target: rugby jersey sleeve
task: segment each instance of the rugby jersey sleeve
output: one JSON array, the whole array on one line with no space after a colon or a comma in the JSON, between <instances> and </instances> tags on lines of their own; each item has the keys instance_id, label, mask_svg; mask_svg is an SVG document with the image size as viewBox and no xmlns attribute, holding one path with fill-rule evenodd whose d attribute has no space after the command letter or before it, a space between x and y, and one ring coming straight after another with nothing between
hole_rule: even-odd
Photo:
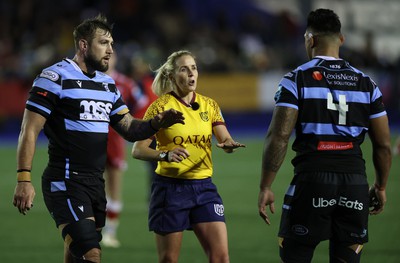
<instances>
[{"instance_id":1,"label":"rugby jersey sleeve","mask_svg":"<svg viewBox=\"0 0 400 263\"><path fill-rule=\"evenodd\" d=\"M46 118L48 118L56 106L59 99L61 89L61 78L59 73L54 70L47 68L42 71L41 74L37 76L33 83L32 88L29 93L29 97L26 104L26 109L32 111L41 115Z\"/></svg>"},{"instance_id":2,"label":"rugby jersey sleeve","mask_svg":"<svg viewBox=\"0 0 400 263\"><path fill-rule=\"evenodd\" d=\"M157 115L159 114L158 101L159 100L156 100L149 106L145 113L143 117L143 120L149 120L153 118Z\"/></svg>"},{"instance_id":3,"label":"rugby jersey sleeve","mask_svg":"<svg viewBox=\"0 0 400 263\"><path fill-rule=\"evenodd\" d=\"M211 99L209 99L209 103L211 107L213 113L212 116L212 125L213 127L219 125L225 125L225 121L223 117L222 112L219 106L215 100Z\"/></svg>"},{"instance_id":4,"label":"rugby jersey sleeve","mask_svg":"<svg viewBox=\"0 0 400 263\"><path fill-rule=\"evenodd\" d=\"M298 109L298 91L296 81L296 73L297 72L293 71L288 73L283 77L278 86L278 89L275 94L274 99L276 103L276 106L281 106L293 108Z\"/></svg>"},{"instance_id":5,"label":"rugby jersey sleeve","mask_svg":"<svg viewBox=\"0 0 400 263\"><path fill-rule=\"evenodd\" d=\"M129 109L123 100L121 93L116 87L115 89L115 97L116 99L113 105L110 115L110 123L111 125L116 123L120 121L123 117L124 115L129 113Z\"/></svg>"},{"instance_id":6,"label":"rugby jersey sleeve","mask_svg":"<svg viewBox=\"0 0 400 263\"><path fill-rule=\"evenodd\" d=\"M387 114L385 108L385 106L383 102L382 94L379 88L375 83L375 82L371 80L372 86L373 86L373 90L371 94L370 115L370 119L377 118Z\"/></svg>"}]
</instances>

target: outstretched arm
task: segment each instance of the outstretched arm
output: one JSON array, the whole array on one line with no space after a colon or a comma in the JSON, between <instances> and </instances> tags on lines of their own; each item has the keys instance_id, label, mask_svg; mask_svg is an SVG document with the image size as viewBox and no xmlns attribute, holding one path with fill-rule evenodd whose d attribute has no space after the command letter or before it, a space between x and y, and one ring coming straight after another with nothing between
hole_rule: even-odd
<instances>
[{"instance_id":1,"label":"outstretched arm","mask_svg":"<svg viewBox=\"0 0 400 263\"><path fill-rule=\"evenodd\" d=\"M271 213L275 213L274 200L274 194L271 189L272 184L284 160L287 150L288 142L295 125L297 119L298 113L296 109L285 107L276 107L273 114L272 120L265 138L262 161L262 169L258 202L259 215L265 220L267 224L271 224L266 211L266 206L270 206Z\"/></svg>"},{"instance_id":2,"label":"outstretched arm","mask_svg":"<svg viewBox=\"0 0 400 263\"><path fill-rule=\"evenodd\" d=\"M245 147L245 145L235 141L233 139L229 133L225 125L218 125L213 128L213 132L215 135L218 142L217 147L224 149L224 151L228 153L232 153L235 149L241 147Z\"/></svg>"},{"instance_id":3,"label":"outstretched arm","mask_svg":"<svg viewBox=\"0 0 400 263\"><path fill-rule=\"evenodd\" d=\"M142 120L133 118L130 114L125 114L123 118L117 123L113 127L125 140L132 142L147 139L154 135L159 129L163 128L167 128L175 124L179 123L184 124L184 118L182 113L173 109L170 109L157 115L149 121Z\"/></svg>"}]
</instances>

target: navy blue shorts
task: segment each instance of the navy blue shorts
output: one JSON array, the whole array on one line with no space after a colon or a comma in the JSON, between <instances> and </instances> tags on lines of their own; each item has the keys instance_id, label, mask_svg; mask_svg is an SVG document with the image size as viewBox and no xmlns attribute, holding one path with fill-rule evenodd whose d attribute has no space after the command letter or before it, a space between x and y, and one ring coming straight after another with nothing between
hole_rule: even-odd
<instances>
[{"instance_id":1,"label":"navy blue shorts","mask_svg":"<svg viewBox=\"0 0 400 263\"><path fill-rule=\"evenodd\" d=\"M93 176L82 178L65 179L65 178L60 179L54 176L55 171L50 171L50 169L46 169L45 174L42 178L42 190L46 207L55 221L57 227L61 224L72 223L88 217L94 217L97 229L103 227L105 223L106 211L106 201L104 183L102 176Z\"/></svg>"},{"instance_id":2,"label":"navy blue shorts","mask_svg":"<svg viewBox=\"0 0 400 263\"><path fill-rule=\"evenodd\" d=\"M328 239L341 244L362 244L368 242L369 188L366 176L361 174L327 173L306 173L296 174L292 181L290 186L286 193L283 206L279 236L281 237L294 239L299 242L306 244L315 244Z\"/></svg>"},{"instance_id":3,"label":"navy blue shorts","mask_svg":"<svg viewBox=\"0 0 400 263\"><path fill-rule=\"evenodd\" d=\"M188 229L192 229L192 225L197 223L221 221L225 223L224 211L224 207L220 196L217 191L216 187L212 182L211 178L198 180L180 179L169 178L164 176L156 175L152 185L149 215L149 230L158 233L168 233L184 231Z\"/></svg>"}]
</instances>

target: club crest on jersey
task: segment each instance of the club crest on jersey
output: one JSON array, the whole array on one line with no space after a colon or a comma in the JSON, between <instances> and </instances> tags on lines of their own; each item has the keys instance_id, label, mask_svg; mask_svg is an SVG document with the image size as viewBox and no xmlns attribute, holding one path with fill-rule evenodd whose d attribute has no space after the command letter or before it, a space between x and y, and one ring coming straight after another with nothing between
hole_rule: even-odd
<instances>
[{"instance_id":1,"label":"club crest on jersey","mask_svg":"<svg viewBox=\"0 0 400 263\"><path fill-rule=\"evenodd\" d=\"M224 216L224 208L223 204L214 204L214 210L216 214L220 216Z\"/></svg>"},{"instance_id":2,"label":"club crest on jersey","mask_svg":"<svg viewBox=\"0 0 400 263\"><path fill-rule=\"evenodd\" d=\"M209 120L208 111L204 111L206 112L200 112L199 114L201 118L204 122L208 122Z\"/></svg>"},{"instance_id":3,"label":"club crest on jersey","mask_svg":"<svg viewBox=\"0 0 400 263\"><path fill-rule=\"evenodd\" d=\"M59 74L53 71L49 70L45 71L43 71L40 75L40 77L46 78L55 82L56 81L59 79Z\"/></svg>"},{"instance_id":4,"label":"club crest on jersey","mask_svg":"<svg viewBox=\"0 0 400 263\"><path fill-rule=\"evenodd\" d=\"M322 80L323 76L320 71L315 71L312 73L312 77L316 80L318 81Z\"/></svg>"},{"instance_id":5,"label":"club crest on jersey","mask_svg":"<svg viewBox=\"0 0 400 263\"><path fill-rule=\"evenodd\" d=\"M108 92L110 92L110 90L108 86L108 83L102 83L103 88Z\"/></svg>"}]
</instances>

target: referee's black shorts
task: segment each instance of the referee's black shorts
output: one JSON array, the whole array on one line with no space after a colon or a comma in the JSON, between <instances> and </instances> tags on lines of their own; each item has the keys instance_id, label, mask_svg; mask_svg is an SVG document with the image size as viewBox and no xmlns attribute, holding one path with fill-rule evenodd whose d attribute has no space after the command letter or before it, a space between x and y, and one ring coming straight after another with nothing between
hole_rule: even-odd
<instances>
[{"instance_id":1,"label":"referee's black shorts","mask_svg":"<svg viewBox=\"0 0 400 263\"><path fill-rule=\"evenodd\" d=\"M279 237L289 238L305 244L316 244L324 240L330 240L344 244L362 244L368 242L369 188L366 175L358 174L337 173L327 172L314 172L312 173L300 173L295 175L285 195L279 233Z\"/></svg>"}]
</instances>

